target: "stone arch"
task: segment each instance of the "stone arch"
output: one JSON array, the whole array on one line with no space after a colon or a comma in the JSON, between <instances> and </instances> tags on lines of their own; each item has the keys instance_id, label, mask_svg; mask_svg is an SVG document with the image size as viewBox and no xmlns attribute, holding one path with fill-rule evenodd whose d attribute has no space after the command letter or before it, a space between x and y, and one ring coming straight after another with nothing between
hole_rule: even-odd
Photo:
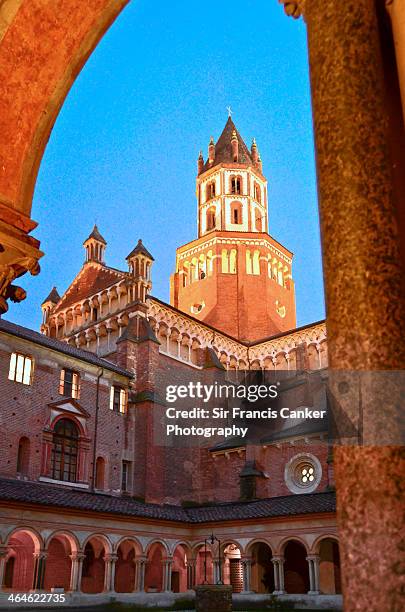
<instances>
[{"instance_id":1,"label":"stone arch","mask_svg":"<svg viewBox=\"0 0 405 612\"><path fill-rule=\"evenodd\" d=\"M285 543L283 547L284 557L284 585L286 593L293 594L303 594L308 592L310 588L309 575L309 568L307 560L307 547L302 541L296 538L290 538Z\"/></svg>"},{"instance_id":2,"label":"stone arch","mask_svg":"<svg viewBox=\"0 0 405 612\"><path fill-rule=\"evenodd\" d=\"M104 590L105 570L105 559L107 555L111 554L112 548L111 543L107 537L102 534L93 534L87 537L83 545L83 550L85 557L83 561L81 583L81 590L86 593L99 593Z\"/></svg>"},{"instance_id":3,"label":"stone arch","mask_svg":"<svg viewBox=\"0 0 405 612\"><path fill-rule=\"evenodd\" d=\"M191 556L191 550L189 544L180 541L173 549L173 560L171 576L171 591L176 592L186 592L191 585L188 583L190 582L188 566L188 562Z\"/></svg>"},{"instance_id":4,"label":"stone arch","mask_svg":"<svg viewBox=\"0 0 405 612\"><path fill-rule=\"evenodd\" d=\"M115 548L117 559L115 565L115 569L114 590L117 592L127 593L135 591L136 581L136 558L142 554L142 548L138 540L132 537L127 537L123 536L117 544Z\"/></svg>"},{"instance_id":5,"label":"stone arch","mask_svg":"<svg viewBox=\"0 0 405 612\"><path fill-rule=\"evenodd\" d=\"M47 540L46 545L47 554L45 567L44 580L44 589L49 592L54 587L62 588L66 591L70 590L72 565L71 557L78 549L78 543L76 537L69 532L58 531L51 534Z\"/></svg>"},{"instance_id":6,"label":"stone arch","mask_svg":"<svg viewBox=\"0 0 405 612\"><path fill-rule=\"evenodd\" d=\"M45 550L47 550L50 542L53 538L58 537L63 537L67 539L72 549L72 553L78 552L80 550L80 546L78 537L72 532L65 530L56 530L47 537L45 541Z\"/></svg>"},{"instance_id":7,"label":"stone arch","mask_svg":"<svg viewBox=\"0 0 405 612\"><path fill-rule=\"evenodd\" d=\"M28 0L8 0L7 7L8 20L1 34L0 63L1 67L0 84L2 102L2 143L0 147L0 157L7 161L0 182L0 189L5 201L11 202L14 209L29 217L31 209L33 192L39 166L54 123L67 94L83 66L105 32L129 0L90 0L84 3L79 0L73 0L68 3L56 4L43 1L33 3ZM30 105L26 104L26 89L30 90ZM26 219L25 224L29 230L35 225ZM44 32L44 23L47 32L39 36L34 34L38 31ZM58 48L58 53L50 53L55 44ZM14 74L15 78L9 79L5 75Z\"/></svg>"},{"instance_id":8,"label":"stone arch","mask_svg":"<svg viewBox=\"0 0 405 612\"><path fill-rule=\"evenodd\" d=\"M159 592L163 591L165 587L164 582L163 562L169 553L167 545L163 540L154 540L148 544L146 551L147 561L145 575L145 590L148 592Z\"/></svg>"},{"instance_id":9,"label":"stone arch","mask_svg":"<svg viewBox=\"0 0 405 612\"><path fill-rule=\"evenodd\" d=\"M319 589L322 594L337 594L342 592L339 541L337 535L326 535L326 534L317 538L312 548L319 557Z\"/></svg>"},{"instance_id":10,"label":"stone arch","mask_svg":"<svg viewBox=\"0 0 405 612\"><path fill-rule=\"evenodd\" d=\"M275 590L274 569L272 561L273 553L273 549L270 543L263 538L250 542L246 549L248 555L251 559L250 586L250 590L259 593L271 593Z\"/></svg>"},{"instance_id":11,"label":"stone arch","mask_svg":"<svg viewBox=\"0 0 405 612\"><path fill-rule=\"evenodd\" d=\"M43 542L42 538L33 528L19 527L12 530L8 536L6 541L7 551L4 573L4 587L17 591L26 592L38 586L41 588L43 585L38 583L38 575L42 578L42 572L38 572L38 565L44 563L39 558Z\"/></svg>"}]
</instances>

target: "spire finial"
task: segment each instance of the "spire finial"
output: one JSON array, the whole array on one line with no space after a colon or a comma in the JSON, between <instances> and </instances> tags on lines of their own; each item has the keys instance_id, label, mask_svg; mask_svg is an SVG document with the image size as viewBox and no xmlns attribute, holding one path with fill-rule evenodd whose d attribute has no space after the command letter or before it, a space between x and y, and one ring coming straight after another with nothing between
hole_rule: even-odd
<instances>
[{"instance_id":1,"label":"spire finial","mask_svg":"<svg viewBox=\"0 0 405 612\"><path fill-rule=\"evenodd\" d=\"M233 113L233 112L230 106L227 106L228 116L229 117L231 117Z\"/></svg>"}]
</instances>

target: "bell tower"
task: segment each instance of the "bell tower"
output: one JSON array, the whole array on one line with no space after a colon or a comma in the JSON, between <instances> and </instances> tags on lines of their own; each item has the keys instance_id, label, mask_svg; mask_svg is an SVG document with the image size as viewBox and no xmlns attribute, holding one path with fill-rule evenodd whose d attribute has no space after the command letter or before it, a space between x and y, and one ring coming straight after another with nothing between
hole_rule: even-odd
<instances>
[{"instance_id":1,"label":"bell tower","mask_svg":"<svg viewBox=\"0 0 405 612\"><path fill-rule=\"evenodd\" d=\"M198 239L178 248L176 254L176 270L171 279L171 301L172 305L232 336L245 341L252 341L292 329L296 326L294 285L292 278L292 253L268 234L267 180L263 174L261 158L254 138L249 150L230 116L217 142L211 137L208 148L208 159L204 161L203 154L199 154L196 187L198 214Z\"/></svg>"}]
</instances>

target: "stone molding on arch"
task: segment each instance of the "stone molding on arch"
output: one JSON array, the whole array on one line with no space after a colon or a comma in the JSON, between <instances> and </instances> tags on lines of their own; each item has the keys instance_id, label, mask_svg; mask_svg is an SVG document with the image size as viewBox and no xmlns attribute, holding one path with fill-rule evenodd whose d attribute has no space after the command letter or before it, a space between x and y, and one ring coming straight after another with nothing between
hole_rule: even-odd
<instances>
[{"instance_id":1,"label":"stone molding on arch","mask_svg":"<svg viewBox=\"0 0 405 612\"><path fill-rule=\"evenodd\" d=\"M327 533L323 533L325 534L318 535L312 544L309 551L309 554L314 555L319 555L320 551L320 546L323 540L329 539L335 541L339 546L339 538L337 534Z\"/></svg>"},{"instance_id":2,"label":"stone molding on arch","mask_svg":"<svg viewBox=\"0 0 405 612\"><path fill-rule=\"evenodd\" d=\"M67 530L60 529L55 531L54 531L48 535L45 539L44 544L44 549L47 550L51 541L55 538L66 538L69 542L71 549L72 554L80 552L80 543L78 537L73 533Z\"/></svg>"},{"instance_id":3,"label":"stone molding on arch","mask_svg":"<svg viewBox=\"0 0 405 612\"><path fill-rule=\"evenodd\" d=\"M15 279L28 272L35 275L39 272L38 260L44 255L39 249L39 241L28 235L37 225L30 218L33 194L40 163L53 126L67 94L83 66L99 41L129 0L61 0L55 3L44 0L8 0L1 6L0 21L0 96L2 103L0 122L1 141L0 148L0 243L3 247L0 253L0 312L7 312L7 300L20 301L26 298L26 292L20 287L12 284ZM27 89L30 93L30 103L27 105Z\"/></svg>"}]
</instances>

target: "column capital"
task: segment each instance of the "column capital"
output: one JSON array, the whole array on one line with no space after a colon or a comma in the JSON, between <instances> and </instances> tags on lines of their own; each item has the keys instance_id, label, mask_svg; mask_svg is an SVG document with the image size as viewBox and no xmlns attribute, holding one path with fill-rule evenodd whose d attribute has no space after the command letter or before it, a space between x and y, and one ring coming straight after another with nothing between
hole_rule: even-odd
<instances>
[{"instance_id":1,"label":"column capital","mask_svg":"<svg viewBox=\"0 0 405 612\"><path fill-rule=\"evenodd\" d=\"M8 554L8 550L9 550L7 545L1 545L0 548L0 559L4 557Z\"/></svg>"},{"instance_id":2,"label":"column capital","mask_svg":"<svg viewBox=\"0 0 405 612\"><path fill-rule=\"evenodd\" d=\"M284 10L287 16L292 16L295 20L302 16L305 18L305 4L306 0L279 0L279 4L280 3L284 5Z\"/></svg>"},{"instance_id":3,"label":"column capital","mask_svg":"<svg viewBox=\"0 0 405 612\"><path fill-rule=\"evenodd\" d=\"M84 560L86 556L84 552L75 552L71 554L70 553L69 558L73 561L75 561Z\"/></svg>"},{"instance_id":4,"label":"column capital","mask_svg":"<svg viewBox=\"0 0 405 612\"><path fill-rule=\"evenodd\" d=\"M308 554L306 558L307 561L319 561L320 556L317 554Z\"/></svg>"},{"instance_id":5,"label":"column capital","mask_svg":"<svg viewBox=\"0 0 405 612\"><path fill-rule=\"evenodd\" d=\"M107 562L116 562L118 558L118 556L117 554L109 553L104 556L104 561Z\"/></svg>"},{"instance_id":6,"label":"column capital","mask_svg":"<svg viewBox=\"0 0 405 612\"><path fill-rule=\"evenodd\" d=\"M45 550L41 550L37 552L35 552L33 553L34 559L41 559L46 560L48 553L49 552Z\"/></svg>"}]
</instances>

